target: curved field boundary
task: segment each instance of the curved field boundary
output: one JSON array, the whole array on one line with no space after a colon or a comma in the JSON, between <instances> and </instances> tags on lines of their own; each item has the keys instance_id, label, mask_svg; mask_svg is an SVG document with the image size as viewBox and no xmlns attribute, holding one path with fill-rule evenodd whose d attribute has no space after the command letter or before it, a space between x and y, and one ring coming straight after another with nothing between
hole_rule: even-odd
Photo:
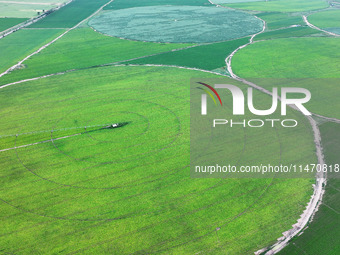
<instances>
[{"instance_id":1,"label":"curved field boundary","mask_svg":"<svg viewBox=\"0 0 340 255\"><path fill-rule=\"evenodd\" d=\"M331 122L339 123L340 125L340 119L334 118L332 118L325 116L317 114L312 113L314 114L313 115L326 120L330 122Z\"/></svg>"},{"instance_id":2,"label":"curved field boundary","mask_svg":"<svg viewBox=\"0 0 340 255\"><path fill-rule=\"evenodd\" d=\"M75 0L71 0L67 2L66 2L61 5L51 9L42 14L37 17L32 18L21 23L4 31L0 33L0 39L1 39L21 29L31 25L44 18L48 15L71 3L71 2Z\"/></svg>"},{"instance_id":3,"label":"curved field boundary","mask_svg":"<svg viewBox=\"0 0 340 255\"><path fill-rule=\"evenodd\" d=\"M10 86L22 83L29 81L32 81L50 77L53 76L60 75L81 70L104 67L109 66L140 66L161 67L169 67L183 69L198 71L209 73L221 76L229 77L227 75L212 71L197 68L193 68L181 66L172 65L152 64L119 64L131 60L122 60L124 61L120 61L112 63L95 66L93 66L85 68L68 70L69 71L55 73L38 77L27 79L22 80L0 86L0 89Z\"/></svg>"},{"instance_id":4,"label":"curved field boundary","mask_svg":"<svg viewBox=\"0 0 340 255\"><path fill-rule=\"evenodd\" d=\"M310 28L318 30L327 34L330 35L337 37L339 37L340 35L327 31L318 27L314 25L309 22L307 16L305 15L303 15L303 20Z\"/></svg>"},{"instance_id":5,"label":"curved field boundary","mask_svg":"<svg viewBox=\"0 0 340 255\"><path fill-rule=\"evenodd\" d=\"M314 186L314 191L308 204L304 212L293 226L293 228L283 233L283 236L273 245L269 247L266 247L254 253L257 255L265 253L266 255L270 255L275 254L280 251L286 246L287 246L289 241L303 230L316 213L322 200L324 192L324 187L326 184L326 173L318 173L316 176L316 183ZM233 71L231 61L233 56L240 50L244 48L249 45L254 43L254 38L255 36L264 32L266 27L266 23L263 19L264 25L263 30L258 33L253 35L248 43L239 47L228 56L225 61L227 65L227 69L231 77L232 78L239 81L264 93L272 96L271 92L255 84L237 76ZM316 148L316 153L318 160L318 164L324 164L324 156L322 150L320 130L319 129L317 123L311 116L307 116L308 119L313 129L314 141ZM312 28L317 29L323 31L323 30L317 28L311 24L310 25L306 24ZM299 111L295 106L289 106L293 109ZM224 6L219 5L215 4L216 6L224 8ZM305 22L309 20L304 18ZM208 0L213 4L212 0ZM281 100L280 96L278 100Z\"/></svg>"},{"instance_id":6,"label":"curved field boundary","mask_svg":"<svg viewBox=\"0 0 340 255\"><path fill-rule=\"evenodd\" d=\"M0 150L0 152L2 152L6 151L20 148L24 148L30 146L36 145L44 143L52 142L56 140L59 140L75 136L80 135L83 133L78 133L76 134L75 134L67 136L56 138L38 142L24 145L14 147L10 148L8 148Z\"/></svg>"},{"instance_id":7,"label":"curved field boundary","mask_svg":"<svg viewBox=\"0 0 340 255\"><path fill-rule=\"evenodd\" d=\"M166 66L168 67L179 68L193 70L202 71L204 72L216 74L222 76L227 76L222 74L213 72L212 71L202 70L196 68L192 68L173 66ZM317 196L313 194L313 198L309 204L308 207L314 208L315 205L318 201L318 196ZM164 66L166 65L154 65L150 64L146 65L135 65L131 64L131 65L118 64L114 66L161 66L159 67ZM303 219L302 223L305 222L309 220L308 214L305 213L303 213L307 215L300 218ZM39 79L49 77L55 75L62 74L64 73L59 73L57 74L53 74L43 77L38 77L33 79ZM301 229L298 226L294 231L300 232ZM322 189L322 185L318 185L319 189ZM72 72L77 70L71 70L68 72ZM317 128L316 124L314 127ZM320 153L321 151L321 146L320 148ZM250 84L244 83L248 85ZM14 83L17 84L18 82ZM322 183L322 181L319 182ZM23 82L25 81L20 81ZM6 86L8 86L7 84ZM306 211L308 211L307 209ZM295 235L295 232L294 233Z\"/></svg>"},{"instance_id":8,"label":"curved field boundary","mask_svg":"<svg viewBox=\"0 0 340 255\"><path fill-rule=\"evenodd\" d=\"M0 78L1 77L15 69L16 69L22 65L24 61L37 54L47 47L55 42L61 38L69 32L73 30L83 23L84 22L91 18L100 12L103 8L115 0L111 0L102 6L95 12L88 17L81 21L79 23L72 27L67 30L62 34L48 43L41 47L36 51L27 56L16 64L8 69L4 72L0 74Z\"/></svg>"}]
</instances>

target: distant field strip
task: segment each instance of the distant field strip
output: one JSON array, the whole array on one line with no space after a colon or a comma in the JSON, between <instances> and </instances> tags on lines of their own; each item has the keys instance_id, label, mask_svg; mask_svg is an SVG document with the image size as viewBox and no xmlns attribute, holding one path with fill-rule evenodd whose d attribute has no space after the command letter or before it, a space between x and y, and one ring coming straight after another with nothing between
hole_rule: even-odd
<instances>
[{"instance_id":1,"label":"distant field strip","mask_svg":"<svg viewBox=\"0 0 340 255\"><path fill-rule=\"evenodd\" d=\"M267 28L270 30L274 29L283 28L289 27L293 25L305 25L305 24L302 19L301 15L297 14L293 14L274 12L262 12L264 13L259 13L256 15L266 21Z\"/></svg>"},{"instance_id":2,"label":"distant field strip","mask_svg":"<svg viewBox=\"0 0 340 255\"><path fill-rule=\"evenodd\" d=\"M151 0L153 1L147 0L137 0L139 1L133 0L116 0L114 1L104 8L104 10L113 10L129 8L138 7L150 6L167 5L171 5L178 6L182 5L187 6L211 6L211 2L210 4L208 0Z\"/></svg>"},{"instance_id":3,"label":"distant field strip","mask_svg":"<svg viewBox=\"0 0 340 255\"><path fill-rule=\"evenodd\" d=\"M340 35L340 11L339 9L335 9L333 10L328 10L320 12L314 13L308 16L308 20L314 25L325 30L329 32L335 33Z\"/></svg>"},{"instance_id":4,"label":"distant field strip","mask_svg":"<svg viewBox=\"0 0 340 255\"><path fill-rule=\"evenodd\" d=\"M32 2L22 1L24 2L16 1L0 1L0 3L10 3L8 4L13 3L17 4L21 4L25 3L23 4L38 5L50 5L50 3L36 2Z\"/></svg>"},{"instance_id":5,"label":"distant field strip","mask_svg":"<svg viewBox=\"0 0 340 255\"><path fill-rule=\"evenodd\" d=\"M298 27L293 27L281 29L265 32L255 37L255 41L265 40L269 40L283 38L302 37L306 37L318 35L323 35L321 32L311 28L307 26L296 26Z\"/></svg>"},{"instance_id":6,"label":"distant field strip","mask_svg":"<svg viewBox=\"0 0 340 255\"><path fill-rule=\"evenodd\" d=\"M144 42L137 42L119 39L101 35L88 28L78 28L70 32L61 39L51 45L39 54L33 56L25 61L26 68L14 71L0 79L0 84L2 85L21 80L47 75L53 73L64 72L68 70L85 68L92 66L125 61L131 59L174 50L194 46L194 44L164 44Z\"/></svg>"},{"instance_id":7,"label":"distant field strip","mask_svg":"<svg viewBox=\"0 0 340 255\"><path fill-rule=\"evenodd\" d=\"M316 38L297 38L279 39L260 42L248 46L235 54L232 60L233 71L239 76L251 79L258 78L271 78L275 79L286 78L301 78L300 84L292 84L291 86L305 87L311 91L312 95L316 95L306 106L310 111L324 116L331 117L340 118L340 102L334 98L339 94L339 88L336 84L340 75L338 67L340 58L339 53L340 38L331 38L320 37ZM274 85L269 84L258 85L270 89ZM323 102L332 102L332 104L326 104ZM315 78L310 80L306 78ZM289 84L284 85L289 86Z\"/></svg>"},{"instance_id":8,"label":"distant field strip","mask_svg":"<svg viewBox=\"0 0 340 255\"><path fill-rule=\"evenodd\" d=\"M57 11L50 14L45 18L31 25L30 27L35 28L60 28L58 27L72 28L80 22L88 17L101 7L107 3L112 2L112 0L95 0L97 1L89 0L75 0L71 2L71 3Z\"/></svg>"},{"instance_id":9,"label":"distant field strip","mask_svg":"<svg viewBox=\"0 0 340 255\"><path fill-rule=\"evenodd\" d=\"M60 35L41 47L37 50L27 56L21 60L16 64L0 74L0 78L1 77L7 74L16 69L21 67L22 63L33 56L39 53L46 48L61 38L66 34L76 28L82 23L88 19L89 19L95 15L99 12L108 4L114 0L110 0L89 16L64 32ZM69 7L70 4L67 5L62 8L66 8Z\"/></svg>"},{"instance_id":10,"label":"distant field strip","mask_svg":"<svg viewBox=\"0 0 340 255\"><path fill-rule=\"evenodd\" d=\"M241 3L221 4L229 7L239 9L252 10L268 12L300 12L305 11L316 10L326 8L329 6L328 2L321 0L269 0L267 1L255 1L249 2L245 1Z\"/></svg>"}]
</instances>

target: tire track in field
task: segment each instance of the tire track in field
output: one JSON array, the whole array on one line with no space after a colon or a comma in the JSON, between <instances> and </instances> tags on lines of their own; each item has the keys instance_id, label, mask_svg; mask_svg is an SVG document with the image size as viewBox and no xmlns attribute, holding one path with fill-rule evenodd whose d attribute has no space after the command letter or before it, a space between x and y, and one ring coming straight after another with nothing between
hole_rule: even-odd
<instances>
[{"instance_id":1,"label":"tire track in field","mask_svg":"<svg viewBox=\"0 0 340 255\"><path fill-rule=\"evenodd\" d=\"M0 78L1 77L20 67L23 63L24 62L31 57L37 54L55 42L61 38L68 33L76 28L84 22L88 20L97 14L105 7L114 1L115 0L111 0L102 6L96 11L88 17L81 21L77 24L74 26L70 28L60 35L51 41L44 45L34 52L30 54L13 66L8 69L4 72L0 74Z\"/></svg>"},{"instance_id":2,"label":"tire track in field","mask_svg":"<svg viewBox=\"0 0 340 255\"><path fill-rule=\"evenodd\" d=\"M225 225L227 225L249 211L249 209L253 207L261 198L266 193L267 189L273 185L275 185L274 181L278 179L272 178L271 182L267 185L260 195L256 198L254 203L247 207L242 212L235 216L231 216L226 219L227 223L223 224L219 224L222 228ZM122 237L127 235L124 235L119 237L99 242L89 246L70 253L68 254L75 254L102 245L111 241ZM210 226L213 230L203 235L175 246L172 246L162 250L169 250L170 248L174 248L199 239L203 238L208 235L215 232L217 223L213 223L215 224L210 224ZM181 236L174 239L163 241L158 244L163 244L166 242L170 242L178 239L182 237L187 237L191 234L197 232L191 231L192 232L182 234ZM206 191L218 187L222 185L223 179L214 185L205 189ZM276 129L276 134L280 143L280 163L281 161L282 151L281 140L278 133ZM198 211L195 210L191 212L188 214L190 215L192 214ZM245 150L246 143L244 145L242 155ZM138 230L131 233L136 233L141 232ZM160 246L157 244L150 247L155 247ZM213 203L213 205L220 204L220 202L216 202L218 203ZM199 211L207 206L205 206L197 210ZM180 216L188 215L186 213ZM198 196L201 192L195 195ZM242 159L240 158L238 162ZM254 190L259 190L258 188ZM188 195L183 196L187 197ZM168 222L169 220L164 221ZM141 229L144 230L144 227ZM235 195L234 197L239 195ZM145 248L143 251L145 252ZM245 136L246 138L246 133Z\"/></svg>"}]
</instances>

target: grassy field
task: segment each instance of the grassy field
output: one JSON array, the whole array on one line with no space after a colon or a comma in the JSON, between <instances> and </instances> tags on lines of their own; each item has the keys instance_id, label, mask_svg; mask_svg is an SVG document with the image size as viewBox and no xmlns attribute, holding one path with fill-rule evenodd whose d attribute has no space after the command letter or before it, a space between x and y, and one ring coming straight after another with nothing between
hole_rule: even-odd
<instances>
[{"instance_id":1,"label":"grassy field","mask_svg":"<svg viewBox=\"0 0 340 255\"><path fill-rule=\"evenodd\" d=\"M12 27L27 20L26 18L0 18L0 32Z\"/></svg>"},{"instance_id":2,"label":"grassy field","mask_svg":"<svg viewBox=\"0 0 340 255\"><path fill-rule=\"evenodd\" d=\"M211 78L215 75L174 68L150 67L106 67L74 72L0 89L1 147L25 144L68 135L75 135L71 137L0 153L0 183L1 214L0 245L2 252L44 254L48 253L115 254L147 253L184 254L200 252L215 254L238 253L243 254L253 252L271 243L293 224L304 209L311 193L314 180L302 179L191 179L188 172L189 156L189 81L191 77ZM261 131L257 129L236 129L225 139L247 143L242 159L238 153L231 154L230 160L242 163L251 160L269 159L272 163L305 162L315 162L314 147L311 131L305 119L289 111L289 116L299 119L301 125L297 129L269 128ZM101 129L106 123L129 122L126 126L111 130ZM259 105L268 103L268 97L256 92ZM267 146L259 146L259 141ZM297 146L291 147L293 140ZM235 83L227 78L226 82Z\"/></svg>"},{"instance_id":3,"label":"grassy field","mask_svg":"<svg viewBox=\"0 0 340 255\"><path fill-rule=\"evenodd\" d=\"M305 25L301 16L299 15L294 15L285 13L273 12L264 12L262 13L256 14L257 16L266 21L267 28L270 30L275 29L287 27L294 25Z\"/></svg>"},{"instance_id":4,"label":"grassy field","mask_svg":"<svg viewBox=\"0 0 340 255\"><path fill-rule=\"evenodd\" d=\"M165 5L174 5L178 6L182 5L195 6L211 6L211 5L208 0L155 0L151 1L147 0L137 0L139 1L131 0L115 0L104 8L104 10L109 10L114 9L114 10L118 9L122 9L136 7L152 6Z\"/></svg>"},{"instance_id":5,"label":"grassy field","mask_svg":"<svg viewBox=\"0 0 340 255\"><path fill-rule=\"evenodd\" d=\"M39 4L29 4L23 0L21 4L19 1L12 1L16 3L10 3L0 2L0 17L21 18L31 18L37 16L39 11L41 15L42 10L48 10L57 6L56 4L43 4L45 3Z\"/></svg>"},{"instance_id":6,"label":"grassy field","mask_svg":"<svg viewBox=\"0 0 340 255\"><path fill-rule=\"evenodd\" d=\"M212 70L226 66L225 65L225 58L233 51L238 47L245 44L249 41L249 37L244 38L225 42L199 46L179 51L174 51L162 54L126 62L126 63L137 64L153 64L174 65L188 67L198 68L208 70Z\"/></svg>"},{"instance_id":7,"label":"grassy field","mask_svg":"<svg viewBox=\"0 0 340 255\"><path fill-rule=\"evenodd\" d=\"M281 39L258 42L249 46L235 54L232 63L234 72L241 77L250 78L270 78L274 79L285 78L316 78L314 79L309 79L289 85L290 84L275 84L275 86L293 86L308 88L313 96L312 100L307 105L312 112L327 116L340 118L340 103L336 98L339 93L339 86L336 85L337 81L335 78L340 78L339 67L339 38L297 38ZM263 82L262 86L271 89L273 84ZM325 102L333 102L330 104L325 104Z\"/></svg>"},{"instance_id":8,"label":"grassy field","mask_svg":"<svg viewBox=\"0 0 340 255\"><path fill-rule=\"evenodd\" d=\"M63 32L65 31L61 29L56 29L50 30L46 29L44 30L21 30L14 33L0 40L0 55L5 57L0 58L0 71L2 72L6 70L40 47L53 39Z\"/></svg>"},{"instance_id":9,"label":"grassy field","mask_svg":"<svg viewBox=\"0 0 340 255\"><path fill-rule=\"evenodd\" d=\"M340 10L328 10L330 11L326 11L315 13L309 16L308 17L309 22L316 26L324 29L331 32L335 33L340 34Z\"/></svg>"},{"instance_id":10,"label":"grassy field","mask_svg":"<svg viewBox=\"0 0 340 255\"><path fill-rule=\"evenodd\" d=\"M340 254L340 247L338 244L338 237L340 234L340 220L339 216L340 206L340 195L339 191L340 187L340 179L331 178L327 182L325 195L322 203L313 221L309 225L308 229L306 229L302 235L292 241L292 243L279 254L282 255L295 255L304 254L317 255L321 254L328 255ZM340 146L340 128L339 124L333 123L323 123L320 127L323 149L324 147L325 160L327 164L340 164L339 156Z\"/></svg>"},{"instance_id":11,"label":"grassy field","mask_svg":"<svg viewBox=\"0 0 340 255\"><path fill-rule=\"evenodd\" d=\"M222 77L208 73L171 67L123 66L101 66L105 64L152 64L175 65L212 70L225 66L225 58L237 47L249 41L249 37L207 45L141 42L125 40L100 34L87 27L72 30L62 38L25 62L23 67L0 78L0 85L19 80L60 72L67 73L9 86L0 90L0 253L9 254L233 254L250 254L270 245L294 224L304 210L312 192L313 178L196 179L190 177L190 107L189 84L192 77L205 79ZM339 92L337 88L339 73L338 39L325 37L277 39L283 37L319 36L319 32L303 26L264 33L254 38L265 41L248 46L237 53L232 62L234 72L244 78L297 78L314 77L314 83L300 80L291 86L305 87L311 90L313 100L306 108L317 113L339 118L340 103L336 103ZM316 163L315 146L310 123L300 114L289 109L286 118L299 120L298 128L291 129L279 127L249 128L236 127L226 133L224 138L227 145L222 148L227 154L229 163L239 165L270 163L274 165ZM33 25L33 29L24 29L0 40L0 55L7 56L0 59L0 71L6 69L65 30L44 28L70 28L93 13L108 0L75 0L74 2ZM288 254L301 254L301 248L309 254L313 250L326 255L338 252L338 248L331 248L339 233L336 223L338 219L338 195L339 182L330 179L325 201L309 230L284 251ZM238 2L229 5L269 11L258 15L268 22L268 30L303 24L300 16L275 12L303 11L328 6L323 0L288 0L242 3L238 0L218 0L225 2ZM179 5L212 6L207 0L116 0L105 8L111 10L158 5ZM327 123L320 125L327 162L338 162L339 139L336 125ZM266 109L271 102L271 98L255 90L256 108ZM240 120L244 118L259 118L247 112L244 117L231 116L232 100L223 101L228 117ZM225 83L238 85L245 91L245 85L225 77ZM126 123L122 127L111 129L104 128L112 123ZM195 30L203 25L190 21ZM273 85L264 80L263 86L269 89ZM216 31L212 34L203 33L210 41ZM283 118L277 111L270 117ZM326 78L320 87L319 77Z\"/></svg>"},{"instance_id":12,"label":"grassy field","mask_svg":"<svg viewBox=\"0 0 340 255\"><path fill-rule=\"evenodd\" d=\"M235 39L254 34L261 31L263 27L263 22L252 15L244 12L222 8L194 6L156 6L152 7L146 7L134 8L112 11L106 11L92 19L88 24L99 32L112 36L142 41L181 43L202 43L223 41Z\"/></svg>"},{"instance_id":13,"label":"grassy field","mask_svg":"<svg viewBox=\"0 0 340 255\"><path fill-rule=\"evenodd\" d=\"M268 0L270 1L248 2L229 4L224 4L230 7L239 9L252 10L270 12L298 12L314 10L320 9L328 7L328 2L321 0L274 0L276 1Z\"/></svg>"},{"instance_id":14,"label":"grassy field","mask_svg":"<svg viewBox=\"0 0 340 255\"><path fill-rule=\"evenodd\" d=\"M39 54L26 61L25 64L26 68L17 70L6 76L0 78L0 84L4 84L23 79L31 78L53 73L60 72L72 69L78 69L92 66L121 61L163 52L167 52L176 49L190 46L193 44L167 44L129 41L111 37L105 36L95 32L89 28L79 28L70 32ZM29 30L38 33L45 33L44 30ZM24 34L30 34L26 29Z\"/></svg>"},{"instance_id":15,"label":"grassy field","mask_svg":"<svg viewBox=\"0 0 340 255\"><path fill-rule=\"evenodd\" d=\"M35 23L30 26L32 28L70 28L74 26L89 16L97 10L103 5L110 0L98 0L94 1L90 0L74 0L74 1L57 11L50 14L45 18Z\"/></svg>"},{"instance_id":16,"label":"grassy field","mask_svg":"<svg viewBox=\"0 0 340 255\"><path fill-rule=\"evenodd\" d=\"M270 31L260 34L254 38L255 41L266 40L295 37L304 37L314 35L323 35L323 33L317 30L309 28L310 27L305 26L301 26L299 27L295 27Z\"/></svg>"}]
</instances>

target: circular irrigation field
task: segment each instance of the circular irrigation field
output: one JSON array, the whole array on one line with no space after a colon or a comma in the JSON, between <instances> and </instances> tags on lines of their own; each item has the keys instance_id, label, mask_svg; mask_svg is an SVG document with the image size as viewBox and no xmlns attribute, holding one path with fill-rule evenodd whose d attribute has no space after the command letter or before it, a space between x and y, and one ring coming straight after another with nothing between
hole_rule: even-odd
<instances>
[{"instance_id":1,"label":"circular irrigation field","mask_svg":"<svg viewBox=\"0 0 340 255\"><path fill-rule=\"evenodd\" d=\"M180 254L201 252L215 254L237 253L242 254L251 253L272 243L294 224L306 205L311 191L311 180L304 179L194 179L189 176L189 123L189 82L191 77L213 78L217 76L196 71L163 67L107 67L73 72L7 87L0 91L1 107L3 111L1 126L1 149L19 147L1 153L3 184L0 191L0 200L8 206L4 208L4 214L9 215L3 225L12 224L11 217L20 217L35 225L44 224L39 221L46 218L54 232L25 232L29 237L38 240L52 238L64 252L80 252L84 254L102 254L106 252L127 253L168 253ZM291 147L291 143L310 144L311 135L302 124L293 134L300 136L298 140L288 130L268 129L265 136L258 130L236 129L228 133L227 146L237 148L238 152L234 157L231 150L230 163L247 162L256 158L271 158L276 163L299 159L314 160L313 143L296 153ZM110 129L104 127L116 123L126 123L121 127ZM81 235L86 228L91 228L91 235ZM46 252L56 251L48 245ZM5 174L4 169L11 169L11 173ZM77 248L69 244L77 242ZM37 142L51 140L44 143Z\"/></svg>"},{"instance_id":2,"label":"circular irrigation field","mask_svg":"<svg viewBox=\"0 0 340 255\"><path fill-rule=\"evenodd\" d=\"M89 25L99 32L112 36L141 41L180 43L204 43L230 40L254 34L261 31L263 26L263 22L254 16L242 11L234 10L223 8L186 6L153 6L151 7L141 7L102 12L101 14L90 20Z\"/></svg>"}]
</instances>

